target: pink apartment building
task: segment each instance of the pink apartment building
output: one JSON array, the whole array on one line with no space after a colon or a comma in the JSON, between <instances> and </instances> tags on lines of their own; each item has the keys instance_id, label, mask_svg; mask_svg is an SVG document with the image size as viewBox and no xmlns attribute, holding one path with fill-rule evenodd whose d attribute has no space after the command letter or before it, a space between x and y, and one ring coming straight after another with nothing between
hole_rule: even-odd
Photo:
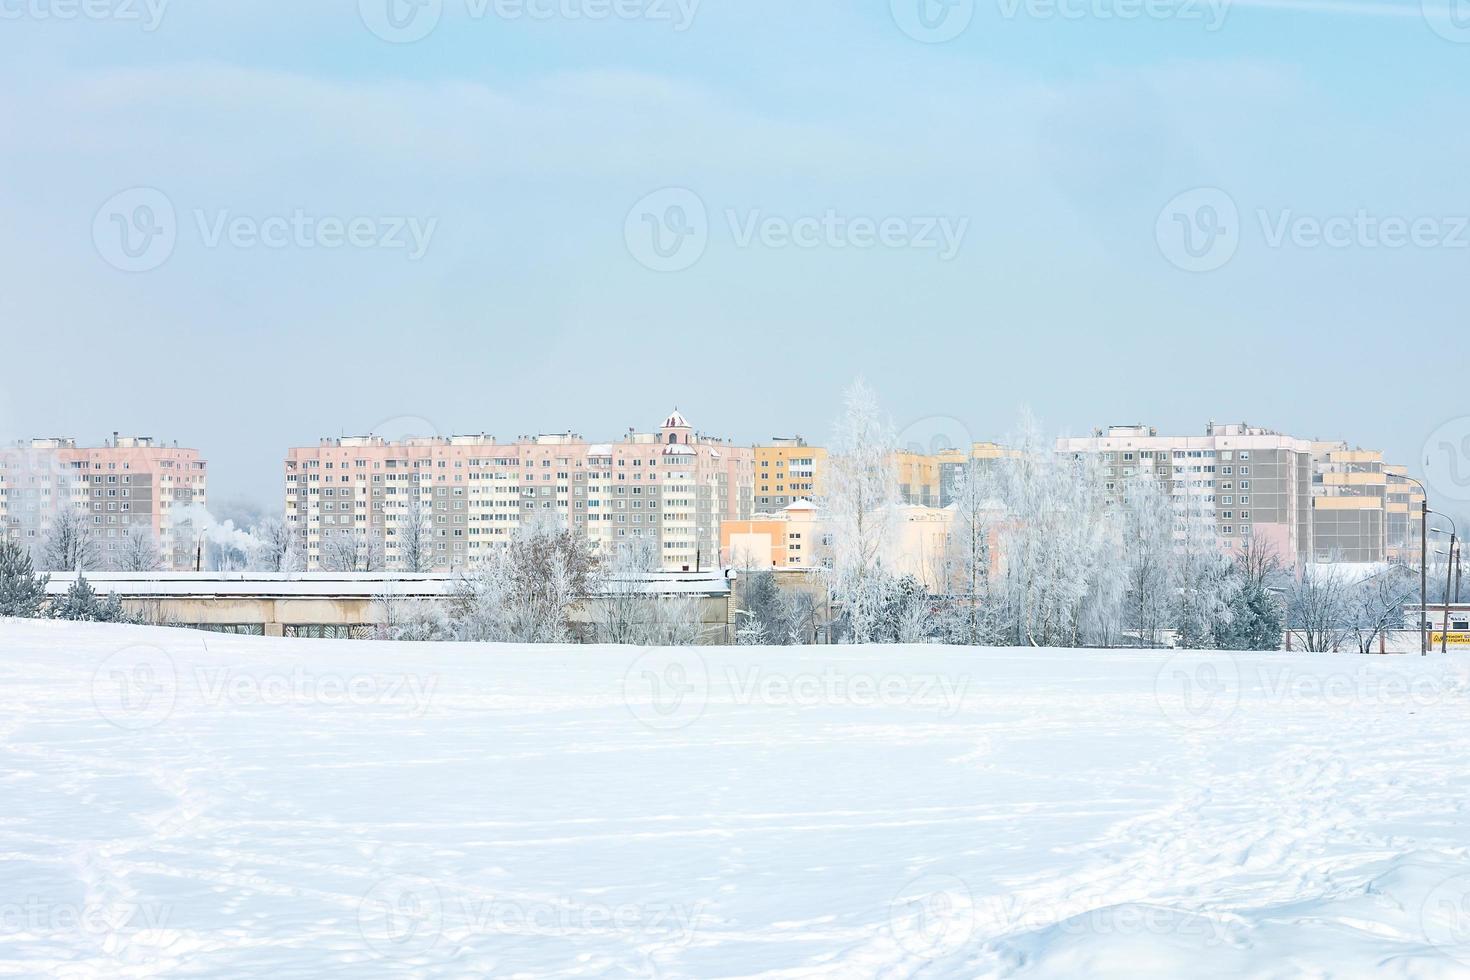
<instances>
[{"instance_id":1,"label":"pink apartment building","mask_svg":"<svg viewBox=\"0 0 1470 980\"><path fill-rule=\"evenodd\" d=\"M374 435L323 440L316 446L291 448L285 462L286 519L302 535L309 568L322 568L328 541L334 534L381 542L386 568L402 569L401 527L416 516L428 523L435 570L466 568L508 540L523 522L547 514L590 540L599 552L608 553L623 541L641 538L654 542L665 568L681 569L718 563L720 521L751 513L753 495L754 451L698 434L676 410L652 433L629 432L620 442L590 443L574 433L528 436L504 443L486 435L413 438L390 442Z\"/></svg>"},{"instance_id":2,"label":"pink apartment building","mask_svg":"<svg viewBox=\"0 0 1470 980\"><path fill-rule=\"evenodd\" d=\"M79 447L74 438L38 438L0 449L0 533L29 547L38 558L52 519L61 508L74 507L88 518L104 569L112 565L129 535L150 534L155 538L165 568L181 570L193 569L197 541L187 510L191 505L207 506L206 484L207 466L197 450L164 444L150 437L114 436L101 447Z\"/></svg>"}]
</instances>

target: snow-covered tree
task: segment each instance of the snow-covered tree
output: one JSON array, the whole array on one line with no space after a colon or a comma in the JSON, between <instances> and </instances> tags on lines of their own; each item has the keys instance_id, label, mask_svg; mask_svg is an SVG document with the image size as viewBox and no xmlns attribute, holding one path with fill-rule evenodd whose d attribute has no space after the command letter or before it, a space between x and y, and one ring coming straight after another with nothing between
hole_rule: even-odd
<instances>
[{"instance_id":1,"label":"snow-covered tree","mask_svg":"<svg viewBox=\"0 0 1470 980\"><path fill-rule=\"evenodd\" d=\"M1352 589L1347 601L1348 622L1360 654L1375 653L1374 645L1383 634L1402 625L1404 607L1418 597L1418 578L1402 565L1390 567L1360 582Z\"/></svg>"},{"instance_id":2,"label":"snow-covered tree","mask_svg":"<svg viewBox=\"0 0 1470 980\"><path fill-rule=\"evenodd\" d=\"M942 580L949 597L941 618L941 629L948 642L968 645L995 643L998 629L992 578L994 559L992 542L998 508L997 489L988 463L971 458L957 474L952 505L954 513L946 538Z\"/></svg>"},{"instance_id":3,"label":"snow-covered tree","mask_svg":"<svg viewBox=\"0 0 1470 980\"><path fill-rule=\"evenodd\" d=\"M830 592L841 605L849 641L857 643L872 642L884 611L886 582L897 525L898 491L892 456L897 441L891 426L880 412L874 392L860 377L845 391L845 412L838 423L828 463L824 501L833 539L831 567L829 571Z\"/></svg>"},{"instance_id":4,"label":"snow-covered tree","mask_svg":"<svg viewBox=\"0 0 1470 980\"><path fill-rule=\"evenodd\" d=\"M55 605L52 611L53 618L72 621L115 623L131 621L117 596L112 594L99 598L84 574L79 574L66 593Z\"/></svg>"},{"instance_id":5,"label":"snow-covered tree","mask_svg":"<svg viewBox=\"0 0 1470 980\"><path fill-rule=\"evenodd\" d=\"M270 572L298 572L305 569L305 556L300 534L294 525L282 518L272 517L260 519L252 528L250 533L258 543L250 558L252 570Z\"/></svg>"},{"instance_id":6,"label":"snow-covered tree","mask_svg":"<svg viewBox=\"0 0 1470 980\"><path fill-rule=\"evenodd\" d=\"M1231 621L1217 640L1222 649L1255 650L1279 650L1283 631L1283 602L1281 595L1287 591L1288 580L1275 549L1262 538L1253 536L1245 540L1243 548L1236 554L1232 571L1238 583L1233 604Z\"/></svg>"},{"instance_id":7,"label":"snow-covered tree","mask_svg":"<svg viewBox=\"0 0 1470 980\"><path fill-rule=\"evenodd\" d=\"M23 548L10 540L0 540L0 617L33 618L39 616L45 597L49 576L35 574L31 555Z\"/></svg>"},{"instance_id":8,"label":"snow-covered tree","mask_svg":"<svg viewBox=\"0 0 1470 980\"><path fill-rule=\"evenodd\" d=\"M781 587L775 572L767 569L740 572L736 578L737 624L737 643L741 645L787 645L804 643L815 629L815 606L812 594L804 589L785 590Z\"/></svg>"},{"instance_id":9,"label":"snow-covered tree","mask_svg":"<svg viewBox=\"0 0 1470 980\"><path fill-rule=\"evenodd\" d=\"M339 572L365 572L382 571L385 566L383 539L379 534L366 531L339 531L323 535L320 547L320 563L323 570Z\"/></svg>"},{"instance_id":10,"label":"snow-covered tree","mask_svg":"<svg viewBox=\"0 0 1470 980\"><path fill-rule=\"evenodd\" d=\"M1084 640L1084 605L1091 589L1096 553L1103 538L1097 523L1103 512L1095 483L1095 465L1089 459L1059 456L1029 413L1024 413L1012 442L1014 455L1003 460L997 472L1008 517L1001 544L1005 562L1000 622L1003 641L1024 645L1074 645ZM1107 622L1117 617L1114 609L1099 609L1096 621ZM1100 590L1101 600L1109 601L1109 593Z\"/></svg>"},{"instance_id":11,"label":"snow-covered tree","mask_svg":"<svg viewBox=\"0 0 1470 980\"><path fill-rule=\"evenodd\" d=\"M660 568L655 539L638 537L621 541L600 568L600 600L597 607L598 633L600 641L613 644L637 644L646 642L646 626L649 616L649 598L644 587L643 576Z\"/></svg>"},{"instance_id":12,"label":"snow-covered tree","mask_svg":"<svg viewBox=\"0 0 1470 980\"><path fill-rule=\"evenodd\" d=\"M1174 580L1176 645L1187 648L1216 648L1221 646L1233 620L1240 579L1233 572L1231 561L1221 548L1215 529L1213 509L1200 494L1182 493L1176 509L1175 575Z\"/></svg>"},{"instance_id":13,"label":"snow-covered tree","mask_svg":"<svg viewBox=\"0 0 1470 980\"><path fill-rule=\"evenodd\" d=\"M1288 609L1288 629L1307 652L1336 652L1351 634L1352 589L1334 562L1325 565L1304 562L1291 590Z\"/></svg>"},{"instance_id":14,"label":"snow-covered tree","mask_svg":"<svg viewBox=\"0 0 1470 980\"><path fill-rule=\"evenodd\" d=\"M163 567L163 561L156 537L147 525L134 525L124 530L128 532L121 541L121 546L113 556L112 563L115 570L129 572L146 572L157 571Z\"/></svg>"},{"instance_id":15,"label":"snow-covered tree","mask_svg":"<svg viewBox=\"0 0 1470 980\"><path fill-rule=\"evenodd\" d=\"M42 563L48 571L87 571L97 569L101 564L100 552L86 514L74 507L66 506L59 509L53 516L45 534L42 553Z\"/></svg>"},{"instance_id":16,"label":"snow-covered tree","mask_svg":"<svg viewBox=\"0 0 1470 980\"><path fill-rule=\"evenodd\" d=\"M399 641L448 641L458 639L458 631L455 623L442 602L427 599L407 598L398 592L394 582L389 580L379 595L375 597L376 631L377 638Z\"/></svg>"},{"instance_id":17,"label":"snow-covered tree","mask_svg":"<svg viewBox=\"0 0 1470 980\"><path fill-rule=\"evenodd\" d=\"M523 522L512 540L461 578L455 600L458 631L465 639L498 642L543 643L567 642L575 638L571 614L595 584L597 562L587 541L548 515Z\"/></svg>"},{"instance_id":18,"label":"snow-covered tree","mask_svg":"<svg viewBox=\"0 0 1470 980\"><path fill-rule=\"evenodd\" d=\"M1160 647L1169 619L1174 549L1174 517L1168 493L1152 475L1133 478L1125 485L1122 500L1122 545L1119 557L1126 572L1127 583L1124 622L1139 646Z\"/></svg>"},{"instance_id":19,"label":"snow-covered tree","mask_svg":"<svg viewBox=\"0 0 1470 980\"><path fill-rule=\"evenodd\" d=\"M881 616L872 638L874 642L903 643L919 643L927 639L933 626L933 602L923 584L914 576L906 575L899 578L888 578L884 585L884 597Z\"/></svg>"},{"instance_id":20,"label":"snow-covered tree","mask_svg":"<svg viewBox=\"0 0 1470 980\"><path fill-rule=\"evenodd\" d=\"M432 571L434 565L432 516L430 508L426 507L415 490L410 500L397 516L397 522L393 529L399 568L403 571L411 573L426 573Z\"/></svg>"}]
</instances>

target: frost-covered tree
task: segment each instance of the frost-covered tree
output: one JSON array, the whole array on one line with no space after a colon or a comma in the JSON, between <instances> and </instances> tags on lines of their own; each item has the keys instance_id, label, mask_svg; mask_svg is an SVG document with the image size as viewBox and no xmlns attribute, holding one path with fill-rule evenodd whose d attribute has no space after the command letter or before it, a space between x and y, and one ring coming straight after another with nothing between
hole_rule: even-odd
<instances>
[{"instance_id":1,"label":"frost-covered tree","mask_svg":"<svg viewBox=\"0 0 1470 980\"><path fill-rule=\"evenodd\" d=\"M99 598L84 574L79 574L65 594L55 605L52 612L54 618L63 620L89 622L116 623L131 621L117 596L112 594Z\"/></svg>"},{"instance_id":2,"label":"frost-covered tree","mask_svg":"<svg viewBox=\"0 0 1470 980\"><path fill-rule=\"evenodd\" d=\"M649 600L644 587L644 576L658 569L659 561L655 539L638 537L619 542L611 555L601 566L599 580L601 597L597 610L599 640L613 644L635 644L644 642Z\"/></svg>"},{"instance_id":3,"label":"frost-covered tree","mask_svg":"<svg viewBox=\"0 0 1470 980\"><path fill-rule=\"evenodd\" d=\"M1169 621L1174 545L1174 516L1168 493L1152 475L1133 478L1125 485L1122 498L1122 544L1119 556L1126 574L1126 592L1124 624L1139 646L1160 647Z\"/></svg>"},{"instance_id":4,"label":"frost-covered tree","mask_svg":"<svg viewBox=\"0 0 1470 980\"><path fill-rule=\"evenodd\" d=\"M1347 599L1347 618L1359 652L1365 654L1373 653L1377 639L1389 630L1402 625L1404 607L1417 598L1419 584L1416 576L1403 566L1390 567L1358 583L1351 591Z\"/></svg>"},{"instance_id":5,"label":"frost-covered tree","mask_svg":"<svg viewBox=\"0 0 1470 980\"><path fill-rule=\"evenodd\" d=\"M549 515L521 523L514 538L460 579L455 598L455 615L458 631L465 639L496 642L557 643L574 640L572 612L594 587L598 564L585 537L572 532Z\"/></svg>"},{"instance_id":6,"label":"frost-covered tree","mask_svg":"<svg viewBox=\"0 0 1470 980\"><path fill-rule=\"evenodd\" d=\"M990 644L997 640L996 603L992 578L994 562L992 538L999 506L995 481L988 464L971 458L957 474L952 505L953 517L946 535L943 573L941 578L949 595L939 624L947 642L967 645Z\"/></svg>"},{"instance_id":7,"label":"frost-covered tree","mask_svg":"<svg viewBox=\"0 0 1470 980\"><path fill-rule=\"evenodd\" d=\"M148 572L160 570L164 565L156 537L147 525L134 525L124 530L128 532L122 540L120 548L114 553L112 563L115 570L127 572Z\"/></svg>"},{"instance_id":8,"label":"frost-covered tree","mask_svg":"<svg viewBox=\"0 0 1470 980\"><path fill-rule=\"evenodd\" d=\"M1012 437L1013 455L1003 460L998 472L1007 518L1001 546L1005 561L1000 622L1003 641L1023 645L1075 645L1086 641L1091 628L1116 621L1115 592L1119 602L1122 594L1111 580L1104 589L1095 575L1098 553L1105 540L1105 529L1098 524L1105 514L1094 464L1088 459L1057 455L1030 414L1023 414L1016 436ZM1089 614L1084 606L1093 592L1104 606Z\"/></svg>"},{"instance_id":9,"label":"frost-covered tree","mask_svg":"<svg viewBox=\"0 0 1470 980\"><path fill-rule=\"evenodd\" d=\"M458 639L458 628L442 602L426 599L406 598L397 592L394 582L388 581L380 595L375 597L376 631L377 638L398 641L448 641Z\"/></svg>"},{"instance_id":10,"label":"frost-covered tree","mask_svg":"<svg viewBox=\"0 0 1470 980\"><path fill-rule=\"evenodd\" d=\"M383 539L379 534L365 531L338 531L323 536L320 547L320 563L323 570L339 572L367 572L382 571L385 566Z\"/></svg>"},{"instance_id":11,"label":"frost-covered tree","mask_svg":"<svg viewBox=\"0 0 1470 980\"><path fill-rule=\"evenodd\" d=\"M434 565L432 516L430 508L426 507L415 490L412 498L398 515L393 531L400 570L411 573L426 573L432 571Z\"/></svg>"},{"instance_id":12,"label":"frost-covered tree","mask_svg":"<svg viewBox=\"0 0 1470 980\"><path fill-rule=\"evenodd\" d=\"M250 557L250 566L252 570L268 572L303 572L305 565L305 555L300 534L294 525L282 518L271 517L262 519L252 527L250 534L258 542Z\"/></svg>"},{"instance_id":13,"label":"frost-covered tree","mask_svg":"<svg viewBox=\"0 0 1470 980\"><path fill-rule=\"evenodd\" d=\"M33 618L39 616L45 597L49 576L36 574L30 554L17 543L7 540L0 540L0 617Z\"/></svg>"},{"instance_id":14,"label":"frost-covered tree","mask_svg":"<svg viewBox=\"0 0 1470 980\"><path fill-rule=\"evenodd\" d=\"M763 569L740 572L736 579L737 619L737 642L741 645L785 645L802 643L809 633L814 612L812 598L808 592L783 590L774 572Z\"/></svg>"},{"instance_id":15,"label":"frost-covered tree","mask_svg":"<svg viewBox=\"0 0 1470 980\"><path fill-rule=\"evenodd\" d=\"M838 423L828 463L824 501L832 535L832 562L829 571L829 590L842 609L848 639L855 643L872 642L883 616L888 569L897 526L898 488L892 458L896 441L893 429L881 413L874 392L860 377L845 391L845 412Z\"/></svg>"},{"instance_id":16,"label":"frost-covered tree","mask_svg":"<svg viewBox=\"0 0 1470 980\"><path fill-rule=\"evenodd\" d=\"M97 569L101 564L100 552L86 514L74 507L66 506L59 509L53 516L45 534L42 553L42 563L48 571L88 571Z\"/></svg>"},{"instance_id":17,"label":"frost-covered tree","mask_svg":"<svg viewBox=\"0 0 1470 980\"><path fill-rule=\"evenodd\" d=\"M1281 597L1287 590L1288 580L1275 549L1261 537L1246 538L1243 548L1236 554L1232 571L1238 583L1233 604L1231 621L1217 640L1217 645L1224 649L1253 650L1279 650L1283 630L1283 601Z\"/></svg>"},{"instance_id":18,"label":"frost-covered tree","mask_svg":"<svg viewBox=\"0 0 1470 980\"><path fill-rule=\"evenodd\" d=\"M600 567L596 626L599 639L604 642L622 644L688 645L697 642L702 630L699 602L689 596L660 594L650 589L650 574L659 571L660 561L655 538L635 537L620 542L608 561Z\"/></svg>"},{"instance_id":19,"label":"frost-covered tree","mask_svg":"<svg viewBox=\"0 0 1470 980\"><path fill-rule=\"evenodd\" d=\"M1187 648L1218 648L1233 622L1240 580L1234 573L1230 559L1221 548L1215 529L1213 509L1201 494L1182 493L1176 507L1176 540L1174 585L1176 645Z\"/></svg>"},{"instance_id":20,"label":"frost-covered tree","mask_svg":"<svg viewBox=\"0 0 1470 980\"><path fill-rule=\"evenodd\" d=\"M1291 589L1288 608L1288 630L1307 652L1335 652L1351 634L1352 589L1333 561L1325 566L1308 562L1303 564Z\"/></svg>"},{"instance_id":21,"label":"frost-covered tree","mask_svg":"<svg viewBox=\"0 0 1470 980\"><path fill-rule=\"evenodd\" d=\"M900 643L919 643L927 639L934 625L933 602L923 584L914 576L906 575L899 578L889 578L884 582L882 613L872 638L873 642Z\"/></svg>"}]
</instances>

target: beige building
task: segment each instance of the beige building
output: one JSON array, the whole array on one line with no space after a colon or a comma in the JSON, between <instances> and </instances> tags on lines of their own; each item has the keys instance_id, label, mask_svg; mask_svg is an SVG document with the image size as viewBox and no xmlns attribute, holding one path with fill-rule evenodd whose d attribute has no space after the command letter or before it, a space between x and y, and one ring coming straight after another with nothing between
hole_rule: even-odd
<instances>
[{"instance_id":1,"label":"beige building","mask_svg":"<svg viewBox=\"0 0 1470 980\"><path fill-rule=\"evenodd\" d=\"M207 465L196 450L163 443L150 437L114 435L101 446L80 446L70 437L31 439L0 450L0 533L30 548L38 557L52 519L62 508L71 507L82 513L90 526L103 568L113 567L129 537L142 534L152 535L166 569L193 569L198 541L187 509L192 505L207 506Z\"/></svg>"},{"instance_id":2,"label":"beige building","mask_svg":"<svg viewBox=\"0 0 1470 980\"><path fill-rule=\"evenodd\" d=\"M752 518L724 522L721 527L721 561L735 570L813 570L831 566L832 529L813 502L798 501L773 514L759 514ZM953 519L953 509L901 504L888 559L891 568L899 575L911 574L935 591L942 589L942 568L948 532Z\"/></svg>"},{"instance_id":3,"label":"beige building","mask_svg":"<svg viewBox=\"0 0 1470 980\"><path fill-rule=\"evenodd\" d=\"M592 443L573 433L526 436L504 444L485 434L388 441L376 436L324 439L316 446L290 449L284 472L286 520L302 534L310 569L322 568L331 536L348 534L380 544L387 568L403 567L403 527L416 518L429 522L433 570L451 571L468 567L510 539L522 522L547 515L589 539L599 552L609 553L622 541L642 538L653 543L666 570L697 570L718 560L720 522L753 513L753 451L696 432L677 410L655 432L631 432L620 442Z\"/></svg>"},{"instance_id":4,"label":"beige building","mask_svg":"<svg viewBox=\"0 0 1470 980\"><path fill-rule=\"evenodd\" d=\"M1418 486L1401 478L1406 468L1384 463L1381 451L1350 448L1342 442L1314 443L1313 507L1314 549L1317 561L1341 560L1349 562L1418 561L1420 527L1417 517L1424 496Z\"/></svg>"},{"instance_id":5,"label":"beige building","mask_svg":"<svg viewBox=\"0 0 1470 980\"><path fill-rule=\"evenodd\" d=\"M755 487L754 506L756 511L768 513L778 511L797 501L818 499L823 491L823 478L827 457L826 448L809 446L801 436L773 438L769 444L754 446Z\"/></svg>"}]
</instances>

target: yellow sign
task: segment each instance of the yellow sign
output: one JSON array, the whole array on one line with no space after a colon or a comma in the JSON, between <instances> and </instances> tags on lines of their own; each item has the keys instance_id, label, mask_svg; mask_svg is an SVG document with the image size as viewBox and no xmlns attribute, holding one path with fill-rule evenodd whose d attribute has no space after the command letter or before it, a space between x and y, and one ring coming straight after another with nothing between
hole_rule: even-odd
<instances>
[{"instance_id":1,"label":"yellow sign","mask_svg":"<svg viewBox=\"0 0 1470 980\"><path fill-rule=\"evenodd\" d=\"M1447 646L1461 646L1470 647L1470 632L1452 632L1448 634ZM1442 645L1446 634L1439 632L1431 632L1431 646L1438 646Z\"/></svg>"}]
</instances>

